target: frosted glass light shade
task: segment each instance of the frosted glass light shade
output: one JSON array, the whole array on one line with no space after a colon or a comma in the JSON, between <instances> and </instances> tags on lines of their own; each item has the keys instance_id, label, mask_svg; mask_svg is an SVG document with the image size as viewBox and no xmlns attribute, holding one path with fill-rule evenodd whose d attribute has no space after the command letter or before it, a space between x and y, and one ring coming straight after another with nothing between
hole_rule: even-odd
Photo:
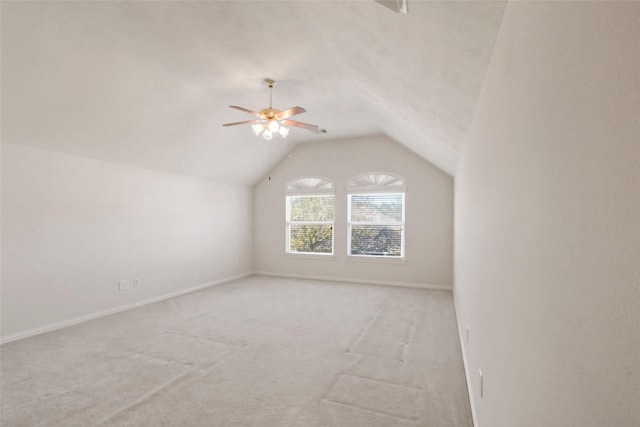
<instances>
[{"instance_id":1,"label":"frosted glass light shade","mask_svg":"<svg viewBox=\"0 0 640 427\"><path fill-rule=\"evenodd\" d=\"M264 129L264 127L263 125L259 123L256 123L251 126L253 131L255 135L259 135Z\"/></svg>"},{"instance_id":2,"label":"frosted glass light shade","mask_svg":"<svg viewBox=\"0 0 640 427\"><path fill-rule=\"evenodd\" d=\"M256 136L261 134L265 140L270 140L278 134L284 138L288 135L289 131L287 127L280 125L278 121L274 119L275 120L263 121L251 125L252 130Z\"/></svg>"},{"instance_id":3,"label":"frosted glass light shade","mask_svg":"<svg viewBox=\"0 0 640 427\"><path fill-rule=\"evenodd\" d=\"M268 130L274 133L278 131L280 126L277 120L271 120L268 125Z\"/></svg>"}]
</instances>

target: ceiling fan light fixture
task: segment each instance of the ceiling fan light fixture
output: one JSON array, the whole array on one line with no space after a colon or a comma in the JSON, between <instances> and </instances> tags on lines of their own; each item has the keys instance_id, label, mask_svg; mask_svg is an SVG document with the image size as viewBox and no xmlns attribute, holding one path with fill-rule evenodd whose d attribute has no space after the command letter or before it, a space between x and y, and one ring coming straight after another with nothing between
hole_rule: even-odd
<instances>
[{"instance_id":1,"label":"ceiling fan light fixture","mask_svg":"<svg viewBox=\"0 0 640 427\"><path fill-rule=\"evenodd\" d=\"M280 127L280 126L277 120L270 120L267 127L269 131L270 131L273 133L277 132Z\"/></svg>"},{"instance_id":2,"label":"ceiling fan light fixture","mask_svg":"<svg viewBox=\"0 0 640 427\"><path fill-rule=\"evenodd\" d=\"M256 123L251 126L253 131L255 135L259 135L264 129L264 128L263 124L259 123Z\"/></svg>"},{"instance_id":3,"label":"ceiling fan light fixture","mask_svg":"<svg viewBox=\"0 0 640 427\"><path fill-rule=\"evenodd\" d=\"M257 117L257 119L228 123L224 123L223 126L232 126L250 124L253 132L257 137L261 135L266 140L270 140L275 136L280 135L283 139L289 134L290 128L283 125L305 129L317 133L326 133L326 130L322 129L316 125L301 122L289 119L293 116L307 111L298 105L281 111L272 107L272 92L276 82L271 79L264 79L269 88L269 107L256 111L251 110L243 107L233 105L229 107L250 114Z\"/></svg>"}]
</instances>

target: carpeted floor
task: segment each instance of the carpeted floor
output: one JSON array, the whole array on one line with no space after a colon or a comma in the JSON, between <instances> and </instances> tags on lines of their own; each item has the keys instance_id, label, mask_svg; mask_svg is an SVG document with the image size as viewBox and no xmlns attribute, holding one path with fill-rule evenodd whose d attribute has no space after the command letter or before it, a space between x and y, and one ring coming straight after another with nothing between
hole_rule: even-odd
<instances>
[{"instance_id":1,"label":"carpeted floor","mask_svg":"<svg viewBox=\"0 0 640 427\"><path fill-rule=\"evenodd\" d=\"M451 294L447 292L253 276L190 294L1 346L1 426L170 426L189 427L212 426L342 426L346 427L417 426L472 426L471 417Z\"/></svg>"}]
</instances>

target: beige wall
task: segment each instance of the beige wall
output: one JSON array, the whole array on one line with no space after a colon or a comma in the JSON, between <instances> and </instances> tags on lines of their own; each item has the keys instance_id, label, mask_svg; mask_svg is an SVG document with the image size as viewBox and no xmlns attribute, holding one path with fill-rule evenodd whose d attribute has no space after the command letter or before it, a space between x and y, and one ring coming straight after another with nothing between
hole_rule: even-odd
<instances>
[{"instance_id":1,"label":"beige wall","mask_svg":"<svg viewBox=\"0 0 640 427\"><path fill-rule=\"evenodd\" d=\"M640 426L640 3L509 2L456 179L455 218L455 299L470 379L472 399L479 427ZM484 374L484 398L480 398L479 368ZM465 340L464 326L470 326L469 343Z\"/></svg>"},{"instance_id":2,"label":"beige wall","mask_svg":"<svg viewBox=\"0 0 640 427\"><path fill-rule=\"evenodd\" d=\"M251 189L218 184L193 178L114 164L32 148L2 144L2 338L27 331L131 304L248 272L251 268ZM141 278L141 286L125 291L118 291L118 280Z\"/></svg>"},{"instance_id":3,"label":"beige wall","mask_svg":"<svg viewBox=\"0 0 640 427\"><path fill-rule=\"evenodd\" d=\"M254 271L276 274L356 280L372 282L397 283L451 287L452 282L453 202L453 179L447 175L387 137L377 136L349 140L329 141L299 145L271 174L271 181L263 179L254 187ZM404 176L406 180L406 262L364 261L347 258L347 201L346 182L351 177L367 171L388 171ZM335 199L334 256L298 256L285 254L285 183L294 178L307 175L318 175L333 179L336 188Z\"/></svg>"}]
</instances>

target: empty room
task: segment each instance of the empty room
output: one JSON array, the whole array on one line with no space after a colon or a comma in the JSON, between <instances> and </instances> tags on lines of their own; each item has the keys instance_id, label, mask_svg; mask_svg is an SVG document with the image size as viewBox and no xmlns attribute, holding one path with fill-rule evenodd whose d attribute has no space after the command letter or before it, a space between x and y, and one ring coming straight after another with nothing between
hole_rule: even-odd
<instances>
[{"instance_id":1,"label":"empty room","mask_svg":"<svg viewBox=\"0 0 640 427\"><path fill-rule=\"evenodd\" d=\"M398 0L322 1L0 1L1 143L0 426L333 427L640 427L640 2L438 1Z\"/></svg>"}]
</instances>

